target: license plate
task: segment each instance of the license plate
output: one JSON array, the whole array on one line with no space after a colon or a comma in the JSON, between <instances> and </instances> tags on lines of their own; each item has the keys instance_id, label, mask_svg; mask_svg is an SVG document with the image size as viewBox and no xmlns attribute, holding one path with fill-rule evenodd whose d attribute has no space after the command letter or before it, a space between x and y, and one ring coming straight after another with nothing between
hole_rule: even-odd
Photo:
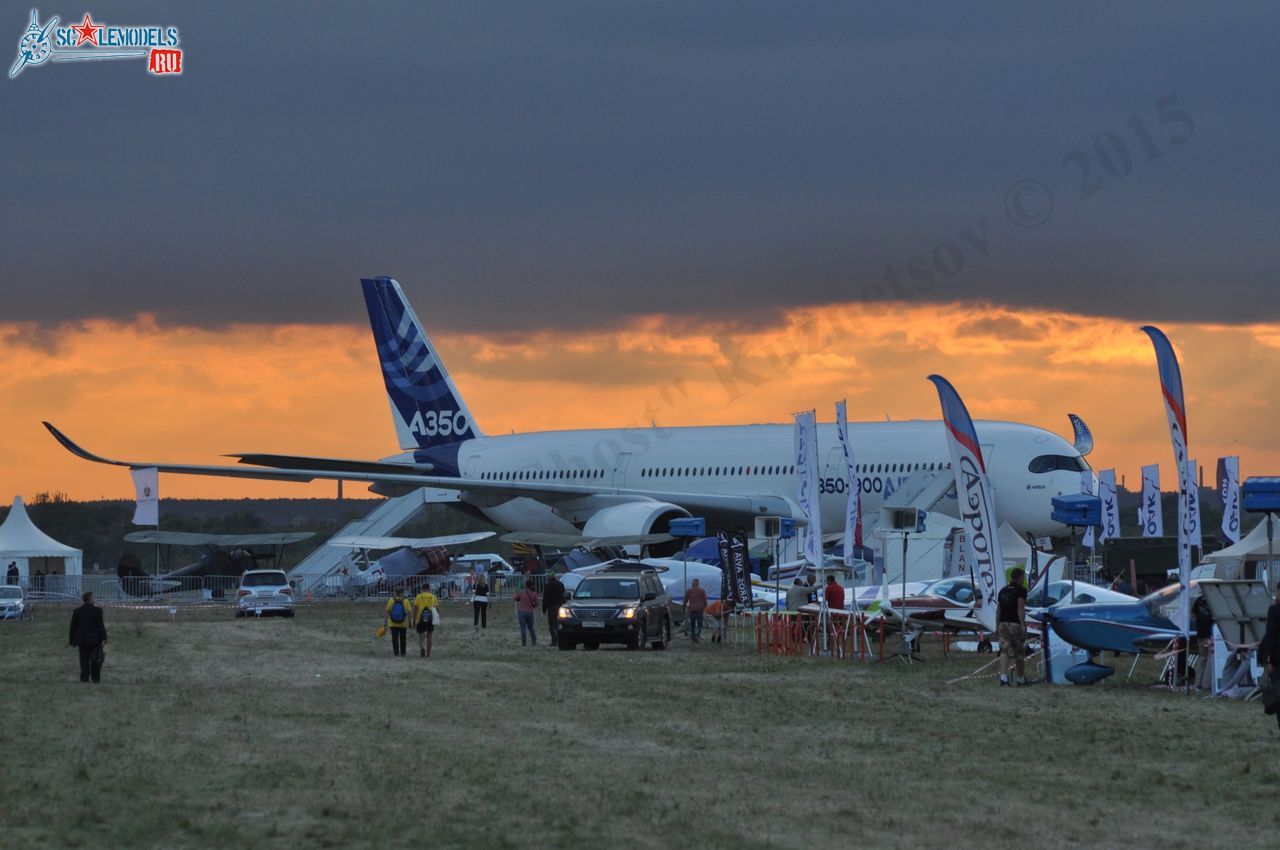
<instances>
[{"instance_id":1,"label":"license plate","mask_svg":"<svg viewBox=\"0 0 1280 850\"><path fill-rule=\"evenodd\" d=\"M603 629L605 625L601 622L594 622L588 621L583 623L583 628L592 629Z\"/></svg>"}]
</instances>

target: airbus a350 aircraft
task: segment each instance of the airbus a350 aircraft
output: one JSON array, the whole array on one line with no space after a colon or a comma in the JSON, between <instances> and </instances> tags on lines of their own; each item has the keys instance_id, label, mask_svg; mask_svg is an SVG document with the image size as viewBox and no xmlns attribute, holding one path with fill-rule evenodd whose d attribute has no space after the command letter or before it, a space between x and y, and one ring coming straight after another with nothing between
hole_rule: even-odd
<instances>
[{"instance_id":1,"label":"airbus a350 aircraft","mask_svg":"<svg viewBox=\"0 0 1280 850\"><path fill-rule=\"evenodd\" d=\"M433 488L432 501L448 502L478 512L507 530L606 537L663 533L672 518L705 516L711 525L752 527L756 516L803 517L793 497L797 490L792 425L763 425L579 430L484 436L397 282L385 277L361 281L401 453L376 461L259 454L236 454L241 466L207 466L111 460L86 452L47 422L46 427L68 450L87 460L136 468L157 467L161 472L302 481L333 479L369 481L374 491L391 496L422 487ZM849 435L857 460L857 483L849 481L834 424L818 426L823 528L841 529L850 486L861 487L864 516L874 517L886 499L934 491L936 504L920 505L957 515L945 434L941 421L849 423ZM1052 496L1079 492L1081 472L1089 468L1078 450L1054 433L1030 425L981 420L975 424L996 498L999 518L1023 534L1064 535L1068 529L1050 520Z\"/></svg>"}]
</instances>

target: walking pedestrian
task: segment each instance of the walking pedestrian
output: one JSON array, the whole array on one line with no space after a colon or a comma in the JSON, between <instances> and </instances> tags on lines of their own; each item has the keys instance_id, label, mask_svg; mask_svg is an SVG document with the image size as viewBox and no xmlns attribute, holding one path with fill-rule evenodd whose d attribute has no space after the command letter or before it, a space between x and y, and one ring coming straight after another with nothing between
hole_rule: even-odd
<instances>
[{"instance_id":1,"label":"walking pedestrian","mask_svg":"<svg viewBox=\"0 0 1280 850\"><path fill-rule=\"evenodd\" d=\"M103 647L107 640L107 633L102 610L94 604L94 596L92 592L85 592L82 597L83 604L74 610L70 623L69 642L71 646L79 648L80 682L100 683L105 653Z\"/></svg>"},{"instance_id":2,"label":"walking pedestrian","mask_svg":"<svg viewBox=\"0 0 1280 850\"><path fill-rule=\"evenodd\" d=\"M1195 687L1196 691L1212 687L1212 678L1213 628L1214 622L1211 609L1207 600L1202 593L1193 604L1191 611L1194 620L1197 643L1196 682Z\"/></svg>"},{"instance_id":3,"label":"walking pedestrian","mask_svg":"<svg viewBox=\"0 0 1280 850\"><path fill-rule=\"evenodd\" d=\"M420 657L430 657L432 650L433 634L435 626L436 609L438 605L438 597L431 592L429 584L424 586L414 599L414 620L420 648Z\"/></svg>"},{"instance_id":4,"label":"walking pedestrian","mask_svg":"<svg viewBox=\"0 0 1280 850\"><path fill-rule=\"evenodd\" d=\"M703 626L704 617L708 602L708 598L705 588L701 587L699 579L694 578L691 585L685 595L685 609L689 622L689 633L692 642L699 643Z\"/></svg>"},{"instance_id":5,"label":"walking pedestrian","mask_svg":"<svg viewBox=\"0 0 1280 850\"><path fill-rule=\"evenodd\" d=\"M558 613L565 600L566 594L565 587L554 571L548 571L542 598L542 609L547 618L549 639L552 644L558 644L559 637L558 620Z\"/></svg>"},{"instance_id":6,"label":"walking pedestrian","mask_svg":"<svg viewBox=\"0 0 1280 850\"><path fill-rule=\"evenodd\" d=\"M1269 690L1275 687L1280 680L1277 668L1280 668L1280 583L1277 583L1272 605L1268 608L1264 635L1259 645L1257 653L1258 662L1262 664L1268 675ZM1277 722L1280 725L1280 712L1276 712Z\"/></svg>"},{"instance_id":7,"label":"walking pedestrian","mask_svg":"<svg viewBox=\"0 0 1280 850\"><path fill-rule=\"evenodd\" d=\"M392 599L388 600L385 610L385 625L391 634L393 652L394 656L405 656L407 651L407 632L411 619L410 603L405 599L403 587L396 589Z\"/></svg>"},{"instance_id":8,"label":"walking pedestrian","mask_svg":"<svg viewBox=\"0 0 1280 850\"><path fill-rule=\"evenodd\" d=\"M15 561L10 563L7 569L6 576L6 583L9 585L19 585L19 571Z\"/></svg>"},{"instance_id":9,"label":"walking pedestrian","mask_svg":"<svg viewBox=\"0 0 1280 850\"><path fill-rule=\"evenodd\" d=\"M535 590L535 581L530 578L525 581L523 589L515 594L514 599L517 609L517 618L520 626L521 640L522 646L532 645L536 646L535 613L538 609L538 595Z\"/></svg>"},{"instance_id":10,"label":"walking pedestrian","mask_svg":"<svg viewBox=\"0 0 1280 850\"><path fill-rule=\"evenodd\" d=\"M1018 677L1016 686L1024 686L1029 684L1025 677L1025 650L1026 638L1025 615L1027 590L1023 583L1024 570L1016 568L1010 573L1010 582L997 595L997 628L1001 654L999 662L1000 674L999 680L1001 687L1010 685L1008 674L1009 661L1013 661Z\"/></svg>"},{"instance_id":11,"label":"walking pedestrian","mask_svg":"<svg viewBox=\"0 0 1280 850\"><path fill-rule=\"evenodd\" d=\"M472 598L473 608L473 627L476 632L483 628L487 628L487 610L489 602L490 587L485 576L482 572L476 578L473 588Z\"/></svg>"}]
</instances>

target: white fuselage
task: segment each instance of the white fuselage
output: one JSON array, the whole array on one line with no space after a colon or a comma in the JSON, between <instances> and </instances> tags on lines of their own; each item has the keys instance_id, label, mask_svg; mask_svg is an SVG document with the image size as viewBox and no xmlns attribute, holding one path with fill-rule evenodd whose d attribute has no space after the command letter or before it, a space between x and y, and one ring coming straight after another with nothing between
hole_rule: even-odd
<instances>
[{"instance_id":1,"label":"white fuselage","mask_svg":"<svg viewBox=\"0 0 1280 850\"><path fill-rule=\"evenodd\" d=\"M608 429L532 433L475 438L459 445L457 462L461 478L591 486L605 498L613 490L652 491L671 493L774 496L796 499L797 483L791 424L668 428ZM1079 493L1083 459L1072 445L1051 432L1028 425L980 420L975 424L996 498L998 518L1020 532L1040 536L1066 534L1066 528L1050 519L1052 496ZM849 423L864 517L872 517L882 505L892 504L895 491L914 473L934 471L950 476L948 446L941 421ZM581 526L582 510L590 511L589 499L569 512L530 498L500 498L463 491L462 500L476 506L497 524L511 531L572 533ZM818 439L822 523L828 533L842 529L851 484L834 424L820 424ZM1031 461L1044 455L1058 458L1049 472L1032 472ZM953 495L938 505L945 513L957 514Z\"/></svg>"}]
</instances>

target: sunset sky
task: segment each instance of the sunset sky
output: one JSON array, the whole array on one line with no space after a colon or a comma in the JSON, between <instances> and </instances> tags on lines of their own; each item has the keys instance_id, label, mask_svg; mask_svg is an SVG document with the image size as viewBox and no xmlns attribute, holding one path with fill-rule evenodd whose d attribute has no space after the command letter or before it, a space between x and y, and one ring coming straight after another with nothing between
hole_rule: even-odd
<instances>
[{"instance_id":1,"label":"sunset sky","mask_svg":"<svg viewBox=\"0 0 1280 850\"><path fill-rule=\"evenodd\" d=\"M1140 464L1161 461L1163 481L1175 481L1150 344L1131 321L952 304L883 309L847 304L797 310L775 324L746 329L678 326L669 316L641 316L607 333L441 334L436 341L482 429L491 434L570 427L719 424L787 420L793 411L816 406L821 419L831 421L835 399L849 398L852 419L937 418L937 397L923 377L935 369L953 379L976 416L1034 423L1069 436L1066 412L1080 413L1092 427L1099 446L1090 461L1138 481ZM130 323L92 321L36 339L20 328L5 328L0 372L0 419L7 423L0 461L6 473L0 498L58 489L78 498L129 496L132 490L126 470L80 462L58 446L38 423L46 417L94 452L131 459L219 463L221 453L244 451L297 452L346 457L379 457L395 451L393 430L369 331L362 325L234 325L219 329L167 328L142 320ZM1183 359L1193 452L1209 471L1219 454L1240 454L1244 475L1280 469L1272 424L1280 417L1280 403L1260 376L1280 371L1280 325L1166 325ZM302 485L169 476L162 483L163 496L333 495L333 483ZM362 309L352 285L352 312Z\"/></svg>"},{"instance_id":2,"label":"sunset sky","mask_svg":"<svg viewBox=\"0 0 1280 850\"><path fill-rule=\"evenodd\" d=\"M12 129L0 138L10 204L0 247L0 501L45 490L86 498L130 496L127 472L74 460L38 424L47 418L95 452L132 459L218 463L218 454L254 450L378 458L396 447L358 287L359 277L387 274L400 279L487 434L569 427L781 421L810 406L829 422L834 401L847 396L854 419L937 417L929 372L950 377L976 417L1021 420L1068 434L1067 412L1082 414L1098 438L1092 464L1135 480L1141 464L1161 461L1166 487L1174 480L1152 354L1139 324L1160 324L1183 358L1192 452L1211 472L1217 455L1241 454L1243 474L1279 473L1280 304L1274 273L1278 205L1275 9L1145 3L1035 9L1011 5L984 14L942 3L916 8L707 1L675 5L644 3L298 5L234 3L168 12L152 3L116 3L110 23L178 26L187 69L180 78L149 77L142 62L47 63L4 82ZM332 495L334 487L166 477L163 496ZM30 14L25 7L6 13L15 42Z\"/></svg>"}]
</instances>

